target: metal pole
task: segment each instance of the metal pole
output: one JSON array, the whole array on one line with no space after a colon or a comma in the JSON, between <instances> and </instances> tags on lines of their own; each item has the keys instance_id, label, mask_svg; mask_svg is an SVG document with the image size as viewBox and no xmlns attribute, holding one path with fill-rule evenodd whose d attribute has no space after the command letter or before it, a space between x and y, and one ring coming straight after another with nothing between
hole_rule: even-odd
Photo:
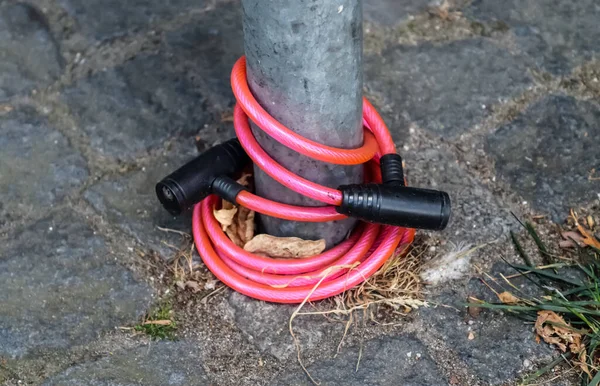
<instances>
[{"instance_id":1,"label":"metal pole","mask_svg":"<svg viewBox=\"0 0 600 386\"><path fill-rule=\"evenodd\" d=\"M343 148L355 148L361 145L363 140L362 115L362 0L242 0L245 48L249 86L259 103L276 119L289 128L305 137L323 144ZM363 166L343 166L327 164L310 159L284 147L253 126L257 140L269 155L282 165L298 175L320 184L335 188L340 185L363 182ZM286 221L261 215L260 222L263 232L279 236L296 236L308 239L325 238L329 247L343 240L356 222L351 219L339 222L314 224ZM319 206L323 204L304 197L284 187L255 167L256 190L258 195L284 203L306 206Z\"/></svg>"}]
</instances>

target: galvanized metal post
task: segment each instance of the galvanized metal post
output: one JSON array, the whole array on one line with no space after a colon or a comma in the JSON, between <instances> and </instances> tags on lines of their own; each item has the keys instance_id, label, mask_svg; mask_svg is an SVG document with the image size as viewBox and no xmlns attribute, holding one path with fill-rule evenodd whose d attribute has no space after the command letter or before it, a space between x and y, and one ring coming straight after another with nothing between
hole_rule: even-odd
<instances>
[{"instance_id":1,"label":"galvanized metal post","mask_svg":"<svg viewBox=\"0 0 600 386\"><path fill-rule=\"evenodd\" d=\"M255 97L272 116L292 130L305 137L323 144L343 148L354 148L360 146L363 140L362 115L362 0L242 0L245 48L249 85ZM363 166L338 166L315 161L286 148L254 127L253 129L258 141L268 154L289 170L311 181L334 188L342 184L359 183L363 178ZM260 222L263 232L280 236L296 236L308 239L325 238L329 247L343 240L356 222L352 219L336 222L315 224L286 221L261 215ZM284 203L306 206L319 206L323 204L304 197L282 186L255 167L256 190L258 195Z\"/></svg>"}]
</instances>

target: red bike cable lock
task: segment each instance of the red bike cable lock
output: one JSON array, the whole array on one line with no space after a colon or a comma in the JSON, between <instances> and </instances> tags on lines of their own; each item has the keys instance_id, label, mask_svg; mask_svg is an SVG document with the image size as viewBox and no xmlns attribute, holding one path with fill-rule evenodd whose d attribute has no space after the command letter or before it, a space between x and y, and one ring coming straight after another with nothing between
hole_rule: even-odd
<instances>
[{"instance_id":1,"label":"red bike cable lock","mask_svg":"<svg viewBox=\"0 0 600 386\"><path fill-rule=\"evenodd\" d=\"M193 235L196 247L203 261L219 280L235 290L248 296L266 301L284 303L300 303L306 299L317 300L336 295L360 283L377 271L395 253L399 246L410 244L414 237L414 228L440 230L446 228L450 215L450 200L447 193L433 190L405 187L401 156L397 154L393 140L384 122L372 105L363 98L363 118L365 133L363 146L356 149L340 149L326 146L299 136L271 117L256 101L247 85L245 57L236 62L231 75L232 88L237 101L234 112L234 125L237 137L210 149L159 182L156 187L157 196L165 208L175 215L193 206ZM364 220L345 241L319 255L303 259L274 259L252 254L234 244L225 234L212 213L219 197L266 215L288 220L314 222L324 222L342 219L351 216ZM278 142L299 153L324 162L343 165L367 164L366 183L344 186L334 189L316 184L292 173L274 161L260 146L251 132L249 119ZM321 207L302 207L284 204L256 196L231 178L251 161L277 181L289 189L328 205Z\"/></svg>"}]
</instances>

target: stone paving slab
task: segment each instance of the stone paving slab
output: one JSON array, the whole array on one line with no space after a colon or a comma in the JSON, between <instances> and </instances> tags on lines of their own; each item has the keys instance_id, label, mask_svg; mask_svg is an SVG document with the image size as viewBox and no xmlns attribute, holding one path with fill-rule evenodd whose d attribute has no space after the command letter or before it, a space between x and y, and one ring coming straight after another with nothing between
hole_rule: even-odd
<instances>
[{"instance_id":1,"label":"stone paving slab","mask_svg":"<svg viewBox=\"0 0 600 386\"><path fill-rule=\"evenodd\" d=\"M116 263L104 238L96 233L77 215L70 210L64 210L47 217L18 232L13 238L0 246L0 282L2 286L0 299L0 355L13 359L35 356L42 352L63 351L75 346L86 344L99 337L102 333L135 321L142 315L150 303L153 291L146 285L136 280L128 270Z\"/></svg>"},{"instance_id":2,"label":"stone paving slab","mask_svg":"<svg viewBox=\"0 0 600 386\"><path fill-rule=\"evenodd\" d=\"M400 146L406 165L406 176L409 184L413 186L444 190L450 194L452 206L452 212L451 219L446 229L441 232L430 232L431 237L452 243L456 246L477 245L495 240L505 234L515 223L511 216L509 207L496 198L478 181L467 174L460 166L457 158L441 145L436 146L424 139L423 131L415 130L409 130L406 137L400 137L404 145Z\"/></svg>"},{"instance_id":3,"label":"stone paving slab","mask_svg":"<svg viewBox=\"0 0 600 386\"><path fill-rule=\"evenodd\" d=\"M87 36L100 41L107 40L122 36L128 33L134 33L142 28L192 10L202 8L208 1L200 0L171 0L167 1L161 0L142 1L98 0L58 0L60 5L77 21L79 27Z\"/></svg>"},{"instance_id":4,"label":"stone paving slab","mask_svg":"<svg viewBox=\"0 0 600 386\"><path fill-rule=\"evenodd\" d=\"M335 359L320 361L306 368L313 378L322 385L374 386L401 385L405 386L448 385L448 382L440 372L435 363L427 353L427 349L418 339L410 335L402 335L372 340L364 343L363 347L357 346L344 349ZM275 381L276 385L295 386L311 384L308 377L303 371L298 371Z\"/></svg>"},{"instance_id":5,"label":"stone paving slab","mask_svg":"<svg viewBox=\"0 0 600 386\"><path fill-rule=\"evenodd\" d=\"M121 176L111 176L96 183L84 192L84 197L94 208L98 212L111 223L135 238L142 246L156 251L165 258L170 258L182 244L181 236L176 233L161 231L157 227L190 233L191 213L178 217L172 216L157 203L155 188L156 183L197 155L196 149L188 145L176 144L168 150L168 156L156 160L151 165Z\"/></svg>"},{"instance_id":6,"label":"stone paving slab","mask_svg":"<svg viewBox=\"0 0 600 386\"><path fill-rule=\"evenodd\" d=\"M600 52L600 30L597 23L600 18L600 4L594 0L563 1L559 0L476 0L464 11L467 15L484 22L499 21L510 27L520 49L527 53L537 65L545 70L555 74L568 74L574 66L594 57Z\"/></svg>"},{"instance_id":7,"label":"stone paving slab","mask_svg":"<svg viewBox=\"0 0 600 386\"><path fill-rule=\"evenodd\" d=\"M289 320L296 306L292 305L278 305L254 300L238 293L233 292L229 297L229 303L234 310L235 320L238 327L252 343L256 345L261 352L269 354L282 362L290 361L296 354L296 348L288 327ZM331 341L332 336L342 336L343 330L343 323L331 323L320 317L310 317L302 316L294 319L293 323L294 333L298 338L303 349L314 350L327 341Z\"/></svg>"},{"instance_id":8,"label":"stone paving slab","mask_svg":"<svg viewBox=\"0 0 600 386\"><path fill-rule=\"evenodd\" d=\"M0 116L0 197L0 229L13 221L18 221L22 215L34 215L38 212L53 207L84 182L89 175L85 159L76 150L71 147L68 140L32 108L23 107Z\"/></svg>"},{"instance_id":9,"label":"stone paving slab","mask_svg":"<svg viewBox=\"0 0 600 386\"><path fill-rule=\"evenodd\" d=\"M492 113L492 108L503 101L517 96L524 92L532 83L523 59L497 46L490 40L483 38L475 38L442 44L436 43L423 43L417 46L399 45L390 47L380 54L365 57L365 81L370 88L384 96L394 112L400 115L404 120L404 127L413 122L439 136L445 138L453 138L471 129Z\"/></svg>"},{"instance_id":10,"label":"stone paving slab","mask_svg":"<svg viewBox=\"0 0 600 386\"><path fill-rule=\"evenodd\" d=\"M244 46L241 4L235 2L231 4L224 4L217 6L214 12L205 14L199 20L185 25L178 29L168 33L165 39L165 44L169 52L180 62L184 62L186 71L201 82L212 109L218 111L223 111L231 109L235 102L230 84L230 76L233 65L244 53ZM220 17L214 17L216 13Z\"/></svg>"},{"instance_id":11,"label":"stone paving slab","mask_svg":"<svg viewBox=\"0 0 600 386\"><path fill-rule=\"evenodd\" d=\"M31 5L16 3L0 4L0 102L12 96L28 92L36 88L46 86L57 79L61 75L64 65L63 60L60 55L58 45L49 30L46 20L40 11Z\"/></svg>"},{"instance_id":12,"label":"stone paving slab","mask_svg":"<svg viewBox=\"0 0 600 386\"><path fill-rule=\"evenodd\" d=\"M572 97L561 95L551 95L531 106L509 123L501 127L487 138L486 150L493 156L499 176L530 203L537 212L551 214L555 222L561 222L567 217L570 209L593 201L600 192L600 180L589 179L592 169L600 167L600 153L597 139L600 135L600 107L592 102L579 101Z\"/></svg>"},{"instance_id":13,"label":"stone paving slab","mask_svg":"<svg viewBox=\"0 0 600 386\"><path fill-rule=\"evenodd\" d=\"M204 91L188 79L186 72L177 66L177 59L171 59L161 54L150 54L138 56L116 68L107 69L82 80L62 93L63 101L67 104L77 123L90 139L90 146L105 155L118 160L130 160L151 150L162 147L166 140L174 136L197 133L207 120L207 115L203 105Z\"/></svg>"},{"instance_id":14,"label":"stone paving slab","mask_svg":"<svg viewBox=\"0 0 600 386\"><path fill-rule=\"evenodd\" d=\"M531 371L536 363L546 363L552 360L555 353L554 349L545 344L536 343L532 326L498 312L483 310L477 318L470 317L464 307L469 295L484 298L480 295L488 290L478 278L472 278L464 290L448 291L432 301L442 305L434 308L425 308L418 312L425 328L424 333L434 335L443 341L447 348L457 354L459 359L463 361L469 370L489 385L500 385L515 379L524 371Z\"/></svg>"},{"instance_id":15,"label":"stone paving slab","mask_svg":"<svg viewBox=\"0 0 600 386\"><path fill-rule=\"evenodd\" d=\"M212 384L203 369L200 351L196 342L179 341L175 342L162 341L151 343L121 352L114 353L98 360L73 367L43 383L44 386L76 386L80 385L99 386L131 386L135 385L154 386L208 386Z\"/></svg>"}]
</instances>

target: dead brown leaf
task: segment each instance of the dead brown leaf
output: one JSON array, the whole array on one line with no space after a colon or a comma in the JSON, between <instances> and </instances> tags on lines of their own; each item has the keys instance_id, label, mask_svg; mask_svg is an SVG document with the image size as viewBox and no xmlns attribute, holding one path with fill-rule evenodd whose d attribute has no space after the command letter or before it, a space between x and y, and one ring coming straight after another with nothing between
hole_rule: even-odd
<instances>
[{"instance_id":1,"label":"dead brown leaf","mask_svg":"<svg viewBox=\"0 0 600 386\"><path fill-rule=\"evenodd\" d=\"M556 345L561 351L566 352L568 350L574 354L580 355L582 351L585 351L585 347L581 341L582 335L571 327L561 316L552 311L543 310L538 312L538 317L535 324L536 333L547 343Z\"/></svg>"},{"instance_id":2,"label":"dead brown leaf","mask_svg":"<svg viewBox=\"0 0 600 386\"><path fill-rule=\"evenodd\" d=\"M581 234L583 238L582 242L587 245L593 247L597 249L600 249L600 241L597 240L594 235L593 235L587 230L582 226L580 224L574 211L572 209L571 212L571 216L578 230Z\"/></svg>"},{"instance_id":3,"label":"dead brown leaf","mask_svg":"<svg viewBox=\"0 0 600 386\"><path fill-rule=\"evenodd\" d=\"M189 281L185 282L185 287L190 289L195 293L201 291L201 288L198 282L189 280L191 281Z\"/></svg>"},{"instance_id":4,"label":"dead brown leaf","mask_svg":"<svg viewBox=\"0 0 600 386\"><path fill-rule=\"evenodd\" d=\"M250 185L250 179L252 176L252 174L251 173L247 173L243 172L241 176L236 182L244 186L249 187Z\"/></svg>"},{"instance_id":5,"label":"dead brown leaf","mask_svg":"<svg viewBox=\"0 0 600 386\"><path fill-rule=\"evenodd\" d=\"M234 218L238 211L238 207L234 207L230 209L226 209L212 210L216 220L221 224L223 231L226 231L234 222Z\"/></svg>"},{"instance_id":6,"label":"dead brown leaf","mask_svg":"<svg viewBox=\"0 0 600 386\"><path fill-rule=\"evenodd\" d=\"M173 321L169 320L153 320L151 321L147 321L142 324L144 325L171 325Z\"/></svg>"},{"instance_id":7,"label":"dead brown leaf","mask_svg":"<svg viewBox=\"0 0 600 386\"><path fill-rule=\"evenodd\" d=\"M507 291L506 291L499 294L498 295L499 298L502 303L507 304L515 304L519 303L520 299L511 293Z\"/></svg>"},{"instance_id":8,"label":"dead brown leaf","mask_svg":"<svg viewBox=\"0 0 600 386\"><path fill-rule=\"evenodd\" d=\"M593 229L595 226L595 221L593 217L594 216L588 215L586 219L588 227L591 229Z\"/></svg>"},{"instance_id":9,"label":"dead brown leaf","mask_svg":"<svg viewBox=\"0 0 600 386\"><path fill-rule=\"evenodd\" d=\"M254 237L255 225L255 212L248 209L244 207L240 207L239 210L236 221L237 223L237 234L243 244L245 244L249 241Z\"/></svg>"},{"instance_id":10,"label":"dead brown leaf","mask_svg":"<svg viewBox=\"0 0 600 386\"><path fill-rule=\"evenodd\" d=\"M201 288L199 283L195 281L191 280L189 280L185 282L181 281L176 281L175 284L178 288L182 290L189 289L193 292L195 293L201 291Z\"/></svg>"},{"instance_id":11,"label":"dead brown leaf","mask_svg":"<svg viewBox=\"0 0 600 386\"><path fill-rule=\"evenodd\" d=\"M241 206L237 206L225 200L222 200L221 209L217 210L213 210L216 219L222 226L223 230L236 246L242 247L254 237L255 227L255 212ZM250 186L252 174L248 173L243 173L241 177L236 181L244 186Z\"/></svg>"},{"instance_id":12,"label":"dead brown leaf","mask_svg":"<svg viewBox=\"0 0 600 386\"><path fill-rule=\"evenodd\" d=\"M569 232L565 232L561 233L561 236L565 239L560 242L559 241L559 246L563 248L576 247L574 246L579 245L581 247L585 246L585 243L583 242L583 238L580 233L572 231L567 231Z\"/></svg>"},{"instance_id":13,"label":"dead brown leaf","mask_svg":"<svg viewBox=\"0 0 600 386\"><path fill-rule=\"evenodd\" d=\"M253 237L249 242L244 245L245 250L252 253L263 253L276 258L304 258L320 254L325 249L326 244L324 239L314 241L310 240L305 240L295 237L277 237L265 234L260 234Z\"/></svg>"}]
</instances>

